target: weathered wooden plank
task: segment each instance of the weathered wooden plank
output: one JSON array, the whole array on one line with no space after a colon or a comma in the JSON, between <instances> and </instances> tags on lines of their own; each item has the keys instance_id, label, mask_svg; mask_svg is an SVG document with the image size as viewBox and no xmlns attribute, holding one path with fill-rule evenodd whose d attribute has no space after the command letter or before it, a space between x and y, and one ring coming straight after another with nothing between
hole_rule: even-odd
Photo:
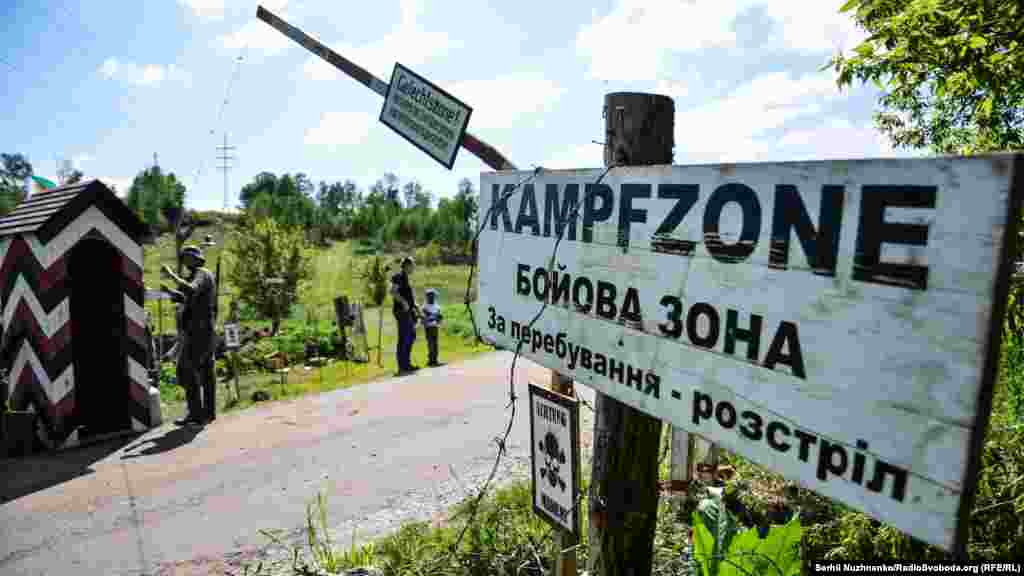
<instances>
[{"instance_id":1,"label":"weathered wooden plank","mask_svg":"<svg viewBox=\"0 0 1024 576\"><path fill-rule=\"evenodd\" d=\"M553 293L558 302L548 306L523 351L528 357L619 400L770 467L822 493L855 506L926 541L949 548L954 545L960 497L970 489L971 446L987 416L977 408L987 392L989 338L1011 194L1014 155L984 157L699 166L628 167L613 170L580 208L574 234L567 232L555 260L556 275L547 275L560 211L577 184L577 201L601 171L551 171L508 200L508 214L496 213L480 237L480 314L486 337L509 347L514 340L512 321L524 327ZM523 173L483 174L480 215L486 215L496 195L522 179ZM882 486L872 482L879 467L892 466ZM586 313L576 309L590 291L594 303ZM897 476L907 481L902 494L892 491ZM773 423L773 445L767 441L768 423ZM623 370L612 374L612 361Z\"/></svg>"}]
</instances>

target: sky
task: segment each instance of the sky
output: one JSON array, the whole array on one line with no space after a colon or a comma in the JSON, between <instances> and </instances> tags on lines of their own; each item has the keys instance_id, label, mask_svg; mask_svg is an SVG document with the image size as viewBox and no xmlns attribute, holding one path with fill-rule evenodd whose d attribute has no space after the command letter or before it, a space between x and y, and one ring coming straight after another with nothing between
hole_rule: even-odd
<instances>
[{"instance_id":1,"label":"sky","mask_svg":"<svg viewBox=\"0 0 1024 576\"><path fill-rule=\"evenodd\" d=\"M468 130L500 151L521 169L602 167L603 95L624 90L669 95L675 103L675 164L904 157L912 153L893 149L871 123L879 91L869 85L837 89L834 72L823 68L835 52L850 50L866 36L839 8L844 0L600 0L596 2L408 0L363 2L262 0L263 6L387 82L396 61L436 84L473 108ZM7 111L0 119L0 152L26 154L38 175L55 180L58 158L67 158L89 178L99 178L124 194L135 175L156 163L184 182L190 209L221 209L224 205L224 173L218 170L218 148L227 136L233 158L228 176L229 205L237 205L238 189L261 172L304 173L315 182L352 179L364 190L388 171L404 183L415 178L437 198L453 196L462 177L478 183L488 166L463 148L450 171L378 121L383 99L255 17L259 0L52 1L43 3L0 1L0 74L5 79Z\"/></svg>"}]
</instances>

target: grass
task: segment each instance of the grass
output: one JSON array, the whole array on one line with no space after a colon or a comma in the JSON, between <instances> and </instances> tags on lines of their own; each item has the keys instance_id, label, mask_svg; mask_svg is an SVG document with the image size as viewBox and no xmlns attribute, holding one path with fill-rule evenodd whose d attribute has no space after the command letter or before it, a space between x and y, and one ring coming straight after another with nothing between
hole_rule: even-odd
<instances>
[{"instance_id":1,"label":"grass","mask_svg":"<svg viewBox=\"0 0 1024 576\"><path fill-rule=\"evenodd\" d=\"M312 574L328 559L337 570L372 566L386 576L425 574L444 576L554 573L552 562L556 552L550 528L532 511L529 481L521 481L493 490L484 498L476 518L457 550L451 550L460 530L465 526L470 498L459 504L441 521L407 523L396 532L358 547L354 541L346 550L327 556L322 552L333 544L322 527L310 541L309 551L300 562L300 550L293 550L295 562L273 572L247 572L269 576ZM734 454L722 450L721 463L732 468L733 476L725 488L726 496L732 493L756 524L768 520L775 524L780 507L791 513L799 511L803 528L801 551L804 573L809 573L812 562L861 560L874 563L947 561L952 559L941 550L927 545L838 502L803 489L775 473ZM1019 559L1024 551L1024 424L1015 413L1013 392L1024 387L1024 351L1016 359L1003 362L982 458L978 494L973 511L969 551L971 560L996 562ZM654 542L652 575L686 574L691 517L705 485L694 480L685 494L661 494ZM577 550L579 569L585 569L589 557L586 498L580 504L582 544ZM659 469L661 479L668 479L670 429L665 425ZM589 463L584 463L581 491L587 493Z\"/></svg>"},{"instance_id":2,"label":"grass","mask_svg":"<svg viewBox=\"0 0 1024 576\"><path fill-rule=\"evenodd\" d=\"M333 300L343 294L353 301L366 302L359 274L368 257L354 255L351 241L335 242L330 248L314 250L313 277L293 309L290 319L302 322L306 317L307 310L313 311L319 319L330 319L334 317ZM430 267L418 267L412 278L418 303L424 303L424 290L434 288L438 290L438 301L448 312L457 306L462 308L469 272L468 266L439 265ZM169 235L160 236L155 245L145 247L144 283L147 289L158 290L161 284L160 269L165 264L175 267L175 247L173 237ZM196 228L190 241L199 242L209 233L217 244L212 247L203 247L209 269L214 272L224 239L219 226ZM159 307L162 315L164 333L174 331L174 309L167 300L158 305L155 301L146 303L146 309L152 314L155 333L157 329ZM222 323L235 289L227 280L227 257L222 267L219 303ZM394 272L398 255L386 255L387 262ZM390 311L391 301L389 296L383 307ZM472 293L475 299L475 287Z\"/></svg>"},{"instance_id":3,"label":"grass","mask_svg":"<svg viewBox=\"0 0 1024 576\"><path fill-rule=\"evenodd\" d=\"M343 388L392 376L397 373L395 350L397 333L395 323L389 308L384 314L382 366L377 364L377 351L372 349L369 363L335 362L319 368L305 369L301 366L293 366L287 376L286 384L282 390L280 375L273 373L242 374L239 379L240 401L235 401L234 381L219 383L217 396L219 412L243 409L253 405L252 395L258 390L266 392L272 400L286 399ZM439 335L439 358L442 363L454 363L490 350L489 346L476 344L472 338L473 330L463 306L450 306L445 309L445 321ZM165 420L177 419L185 413L183 389L174 383L162 386L161 397ZM377 309L370 309L365 314L369 346L376 347L378 331ZM425 339L420 329L412 353L412 362L424 367L428 361ZM303 325L297 321L290 321L281 330L297 330Z\"/></svg>"},{"instance_id":4,"label":"grass","mask_svg":"<svg viewBox=\"0 0 1024 576\"><path fill-rule=\"evenodd\" d=\"M364 309L364 320L367 330L367 344L371 349L370 362L365 364L334 362L323 367L306 370L301 366L293 366L282 389L279 375L272 373L254 373L242 375L239 380L240 399L235 400L234 381L218 383L217 401L219 412L243 409L253 405L253 392L264 391L273 400L286 399L348 387L394 375L397 371L395 352L397 335L389 296L383 307L383 322L379 320L377 308ZM307 313L311 312L322 329L329 329L334 316L334 297L346 295L355 302L362 298L362 287L358 272L368 258L354 255L351 242L339 242L326 249L316 249L314 256L314 276L289 318L282 322L282 333L300 331L307 327ZM443 307L445 318L439 333L439 358L442 363L458 362L491 349L476 343L471 321L463 303L469 267L441 265L417 268L412 279L418 302L423 302L423 293L428 288L438 289L438 303ZM169 235L159 237L156 245L146 247L145 283L150 290L160 286L160 269L163 264L174 266L174 241ZM181 418L185 413L184 390L175 384L165 384L160 387L164 421ZM164 334L174 330L173 306L165 300L160 306L155 302L147 302L146 307L154 317L154 334L157 330L158 309L162 312ZM215 268L221 244L220 227L196 229L192 239L201 239L211 233L219 245L205 250L208 268ZM424 366L427 362L426 340L420 328L412 353L412 363ZM222 268L222 286L220 292L221 323L230 302L232 287L225 281L226 269ZM269 319L244 323L254 328L270 328ZM382 366L377 363L378 335L382 341ZM389 256L389 261L397 260L397 256Z\"/></svg>"},{"instance_id":5,"label":"grass","mask_svg":"<svg viewBox=\"0 0 1024 576\"><path fill-rule=\"evenodd\" d=\"M318 493L313 503L307 507L307 541L303 547L292 547L291 562L273 568L264 565L248 567L246 573L253 576L274 576L342 573L347 569L373 567L386 576L425 574L444 576L536 574L552 574L557 550L553 531L548 524L533 512L529 481L517 481L494 489L481 501L474 521L468 528L457 549L453 548L468 520L473 497L468 498L451 509L444 517L431 522L413 522L404 524L394 533L357 546L355 539L344 549L334 545L327 530L324 496ZM693 508L681 495L660 498L654 546L655 550L653 576L683 575L688 541L689 515ZM576 548L578 568L584 570L588 561L588 505L585 497L580 501L581 545ZM589 466L583 466L581 493L586 495L589 483ZM663 468L663 476L667 479L667 468ZM267 536L281 544L271 533Z\"/></svg>"}]
</instances>

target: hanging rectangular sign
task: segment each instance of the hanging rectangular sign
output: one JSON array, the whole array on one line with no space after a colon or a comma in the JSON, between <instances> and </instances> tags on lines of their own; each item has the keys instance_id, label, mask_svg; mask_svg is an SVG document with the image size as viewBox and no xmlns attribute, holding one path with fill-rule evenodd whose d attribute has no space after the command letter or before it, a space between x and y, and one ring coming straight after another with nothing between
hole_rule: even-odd
<instances>
[{"instance_id":1,"label":"hanging rectangular sign","mask_svg":"<svg viewBox=\"0 0 1024 576\"><path fill-rule=\"evenodd\" d=\"M532 490L534 511L550 523L578 537L579 523L578 513L579 485L578 403L574 400L530 383L529 390L530 401Z\"/></svg>"},{"instance_id":2,"label":"hanging rectangular sign","mask_svg":"<svg viewBox=\"0 0 1024 576\"><path fill-rule=\"evenodd\" d=\"M224 324L225 344L228 349L234 350L240 347L239 324L230 323L228 324Z\"/></svg>"},{"instance_id":3,"label":"hanging rectangular sign","mask_svg":"<svg viewBox=\"0 0 1024 576\"><path fill-rule=\"evenodd\" d=\"M440 88L396 62L379 120L450 170L452 168L470 117L472 109Z\"/></svg>"},{"instance_id":4,"label":"hanging rectangular sign","mask_svg":"<svg viewBox=\"0 0 1024 576\"><path fill-rule=\"evenodd\" d=\"M1012 233L1021 195L1024 156L1001 154L970 157L615 168L595 187L602 170L544 171L531 183L516 189L530 172L482 173L479 217L487 219L479 240L479 296L476 310L484 338L509 350L520 340L526 357L684 430L696 434L932 544L953 550L964 547L981 445L990 407L1010 270ZM548 305L533 327L527 327L546 301ZM564 235L553 262L552 251L559 233Z\"/></svg>"}]
</instances>

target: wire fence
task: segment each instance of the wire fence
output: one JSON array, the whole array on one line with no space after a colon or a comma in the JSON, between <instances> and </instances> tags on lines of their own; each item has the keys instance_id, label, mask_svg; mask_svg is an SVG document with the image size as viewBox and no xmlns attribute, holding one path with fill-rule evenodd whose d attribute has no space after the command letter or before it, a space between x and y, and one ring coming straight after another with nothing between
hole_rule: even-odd
<instances>
[{"instance_id":1,"label":"wire fence","mask_svg":"<svg viewBox=\"0 0 1024 576\"><path fill-rule=\"evenodd\" d=\"M475 520L479 505L488 492L502 460L507 451L506 444L515 420L517 396L515 392L515 376L517 363L524 341L520 337L517 341L512 360L509 377L509 405L505 408L512 408L502 436L495 438L497 451L491 472L475 497L470 508L470 513L450 550L451 557L455 556L467 530ZM479 238L495 210L503 205L526 185L534 181L545 170L537 165L531 175L522 179L512 188L503 193L488 209L481 219L472 244L473 256L468 277L464 303L468 312L477 341L491 345L482 338L474 316L471 295L474 275L479 257ZM556 225L558 233L553 243L548 269L553 273L557 270L556 261L558 249L570 222L575 221L579 216L580 209L588 198L588 196L616 165L610 164L593 183L584 187L584 192L575 204L564 221ZM529 333L547 309L550 300L546 297L540 308L524 329ZM583 498L582 490L569 513L575 514ZM575 398L593 411L592 407L576 394ZM550 538L556 529L550 526L546 538ZM562 551L566 553L580 545L577 544ZM437 562L449 559L441 556Z\"/></svg>"}]
</instances>

